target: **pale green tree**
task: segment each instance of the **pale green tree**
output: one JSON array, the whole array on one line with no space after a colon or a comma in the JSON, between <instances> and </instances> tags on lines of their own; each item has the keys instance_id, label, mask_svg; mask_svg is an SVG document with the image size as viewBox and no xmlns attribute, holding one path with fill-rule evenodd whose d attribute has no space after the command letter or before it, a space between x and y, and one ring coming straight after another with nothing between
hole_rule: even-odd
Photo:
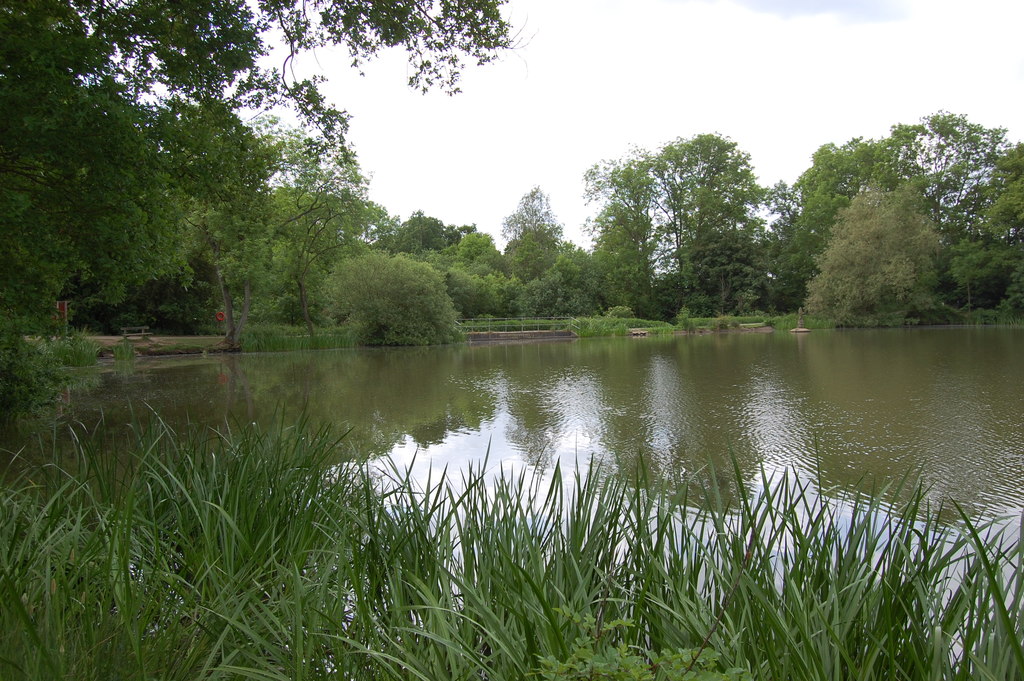
<instances>
[{"instance_id":1,"label":"pale green tree","mask_svg":"<svg viewBox=\"0 0 1024 681\"><path fill-rule=\"evenodd\" d=\"M443 276L427 264L414 261L403 255L389 256L378 251L343 261L333 277L329 307L337 320L351 324L360 343L370 345L421 345L451 342L456 338L456 310L448 294Z\"/></svg>"},{"instance_id":2,"label":"pale green tree","mask_svg":"<svg viewBox=\"0 0 1024 681\"><path fill-rule=\"evenodd\" d=\"M842 325L902 324L910 315L930 308L934 303L935 258L939 248L939 239L934 224L927 216L921 197L908 186L891 192L871 188L859 194L848 207L840 212L828 245L819 259L819 274L809 283L808 311L830 317Z\"/></svg>"},{"instance_id":3,"label":"pale green tree","mask_svg":"<svg viewBox=\"0 0 1024 681\"><path fill-rule=\"evenodd\" d=\"M281 162L272 181L274 188L272 207L273 235L273 261L276 268L295 292L302 318L310 335L315 333L310 297L319 290L334 260L347 249L351 251L364 244L374 215L374 210L367 197L367 183L351 153L321 151L315 140L300 130L278 127L269 131L281 150Z\"/></svg>"},{"instance_id":4,"label":"pale green tree","mask_svg":"<svg viewBox=\"0 0 1024 681\"><path fill-rule=\"evenodd\" d=\"M827 245L836 216L864 189L869 186L881 151L876 142L855 138L842 145L824 144L813 153L811 166L803 172L792 186L780 182L769 191L768 200L771 218L765 241L769 274L770 303L780 310L794 310L802 304L807 294L807 284L818 272L817 259Z\"/></svg>"},{"instance_id":5,"label":"pale green tree","mask_svg":"<svg viewBox=\"0 0 1024 681\"><path fill-rule=\"evenodd\" d=\"M594 254L604 281L605 295L611 305L629 307L642 316L655 316L652 296L656 267L655 257L658 247L654 218L656 187L650 168L650 158L642 151L620 160L608 161L593 166L585 175L587 202L598 202L601 207L599 215L588 225L595 241Z\"/></svg>"},{"instance_id":6,"label":"pale green tree","mask_svg":"<svg viewBox=\"0 0 1024 681\"><path fill-rule=\"evenodd\" d=\"M526 282L537 279L554 264L562 244L563 228L552 210L549 197L538 187L534 187L520 199L517 209L504 219L502 233L507 242L505 252L511 274Z\"/></svg>"}]
</instances>

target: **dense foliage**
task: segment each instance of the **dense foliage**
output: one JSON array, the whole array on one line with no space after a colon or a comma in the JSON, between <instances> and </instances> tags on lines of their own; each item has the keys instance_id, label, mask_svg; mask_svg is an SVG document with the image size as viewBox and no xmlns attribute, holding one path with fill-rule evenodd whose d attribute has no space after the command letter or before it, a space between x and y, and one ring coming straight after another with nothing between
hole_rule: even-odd
<instances>
[{"instance_id":1,"label":"dense foliage","mask_svg":"<svg viewBox=\"0 0 1024 681\"><path fill-rule=\"evenodd\" d=\"M185 265L199 258L212 267L226 318L225 343L237 346L257 287L256 274L267 270L271 248L267 228L272 221L268 185L280 162L257 133L242 125L239 111L291 106L316 133L309 146L327 154L343 148L347 116L319 93L319 78L296 80L288 68L264 68L264 60L283 38L288 51L287 62L314 48L335 45L347 50L356 66L386 47L402 47L410 55L410 85L455 91L464 59L486 63L510 44L509 27L499 12L502 0L372 2L368 0L201 0L194 2L59 0L0 1L0 249L0 331L8 348L23 335L44 332L56 299L74 296L76 306L92 307L94 319L113 326L122 314L97 308L123 302L152 279L163 279L167 293L189 291L196 269ZM286 267L304 305L318 247L311 237ZM0 353L0 382L15 385L32 371L11 363L25 358L24 348ZM132 324L164 318L178 326L194 313L191 308L166 315L154 311L164 300L154 300ZM308 231L321 216L288 225Z\"/></svg>"},{"instance_id":2,"label":"dense foliage","mask_svg":"<svg viewBox=\"0 0 1024 681\"><path fill-rule=\"evenodd\" d=\"M468 471L458 485L428 484L350 461L343 440L299 426L221 434L198 428L176 434L158 425L105 445L83 435L73 460L43 468L0 489L0 677L13 681L73 679L491 679L808 680L1024 679L1024 552L1019 523L1000 533L999 524L944 523L918 490L890 504L878 496L831 497L792 477L761 478L755 491L713 473L692 488L630 483L618 475L563 476L557 469L543 482L507 472Z\"/></svg>"},{"instance_id":3,"label":"dense foliage","mask_svg":"<svg viewBox=\"0 0 1024 681\"><path fill-rule=\"evenodd\" d=\"M351 324L357 340L365 345L416 345L439 344L453 341L457 338L455 309L447 293L443 276L429 266L404 257L374 253L347 260L337 272L333 282L332 310L337 319Z\"/></svg>"},{"instance_id":4,"label":"dense foliage","mask_svg":"<svg viewBox=\"0 0 1024 681\"><path fill-rule=\"evenodd\" d=\"M1024 146L956 114L941 112L893 126L886 138L823 144L793 185L759 186L749 154L722 134L700 134L597 163L585 174L586 196L596 209L589 252L567 242L545 191L531 188L501 226L504 248L475 225L456 225L418 211L403 220L368 200L368 180L343 140L348 118L320 95L318 78L298 82L260 64L278 37L286 39L289 60L328 43L348 49L356 66L386 47L401 46L410 54L412 86L456 90L462 60L489 61L511 42L498 0L370 2L205 0L183 6L139 0L104 4L78 0L36 0L0 5L0 231L0 329L4 338L0 364L5 404L29 404L47 392L27 388L47 371L21 339L51 333L53 300L71 300L71 325L109 333L140 324L169 333L223 333L225 347L240 348L247 324L303 326L308 337L350 314L337 284L352 259L373 252L405 256L438 274L447 300L402 310L414 316L453 307L457 316L591 316L619 306L649 321L796 311L802 305L843 325L1009 320L1024 314ZM446 322L422 320L425 331L357 334L378 342L430 342L451 337ZM304 129L289 128L265 117L244 125L238 112L288 104L301 115Z\"/></svg>"},{"instance_id":5,"label":"dense foliage","mask_svg":"<svg viewBox=\"0 0 1024 681\"><path fill-rule=\"evenodd\" d=\"M934 262L939 246L939 238L932 222L923 213L919 196L906 187L887 194L871 188L858 195L847 208L840 211L829 244L819 258L820 273L809 283L808 308L810 312L828 315L841 324L874 326L902 322L909 317L931 310L934 306Z\"/></svg>"}]
</instances>

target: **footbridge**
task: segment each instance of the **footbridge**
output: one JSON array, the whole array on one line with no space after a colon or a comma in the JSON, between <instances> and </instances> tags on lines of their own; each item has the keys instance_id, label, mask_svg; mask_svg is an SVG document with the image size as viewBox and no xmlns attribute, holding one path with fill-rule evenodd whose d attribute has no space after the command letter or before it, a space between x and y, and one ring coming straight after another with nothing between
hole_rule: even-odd
<instances>
[{"instance_id":1,"label":"footbridge","mask_svg":"<svg viewBox=\"0 0 1024 681\"><path fill-rule=\"evenodd\" d=\"M488 343L554 340L568 340L577 338L577 320L572 317L514 317L512 318L486 318L460 319L457 323L469 343Z\"/></svg>"}]
</instances>

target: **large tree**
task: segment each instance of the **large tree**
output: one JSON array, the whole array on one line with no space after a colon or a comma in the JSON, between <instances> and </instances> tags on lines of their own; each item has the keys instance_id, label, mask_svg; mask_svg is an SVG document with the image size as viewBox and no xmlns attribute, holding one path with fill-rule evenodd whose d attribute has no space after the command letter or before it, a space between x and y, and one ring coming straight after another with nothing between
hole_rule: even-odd
<instances>
[{"instance_id":1,"label":"large tree","mask_svg":"<svg viewBox=\"0 0 1024 681\"><path fill-rule=\"evenodd\" d=\"M109 301L121 299L129 287L169 268L176 258L181 209L172 151L183 131L176 107L218 105L229 111L290 104L323 134L324 145L340 143L348 118L323 98L316 78L298 80L286 76L293 70L260 66L283 35L290 60L309 50L334 44L348 50L356 66L386 47L399 46L409 53L411 85L456 91L459 72L465 58L485 63L510 44L509 27L499 12L504 0L391 0L196 0L184 3L155 0L6 0L0 4L0 226L0 256L5 264L0 279L0 331L11 344L23 333L41 330L61 289L73 277L92 282ZM187 160L201 166L202 155Z\"/></svg>"},{"instance_id":2,"label":"large tree","mask_svg":"<svg viewBox=\"0 0 1024 681\"><path fill-rule=\"evenodd\" d=\"M315 329L311 307L311 293L320 287L336 258L345 250L363 246L376 208L366 199L367 183L351 153L321 153L316 147L315 140L297 129L278 126L271 131L282 152L281 164L273 180L274 189L271 212L273 223L273 260L275 268L294 291L302 318L310 335L314 335Z\"/></svg>"},{"instance_id":3,"label":"large tree","mask_svg":"<svg viewBox=\"0 0 1024 681\"><path fill-rule=\"evenodd\" d=\"M1007 148L1004 129L988 128L969 121L965 116L940 111L924 118L917 124L901 124L893 126L889 137L881 142L883 152L874 173L876 181L884 187L891 189L908 182L924 197L929 216L936 225L946 245L955 244L964 239L975 239L982 235L984 218L993 198L987 186L995 171L996 164Z\"/></svg>"},{"instance_id":4,"label":"large tree","mask_svg":"<svg viewBox=\"0 0 1024 681\"><path fill-rule=\"evenodd\" d=\"M824 144L813 153L811 166L803 172L792 186L779 182L769 193L768 202L772 218L766 237L771 304L780 309L794 310L806 299L808 282L818 273L817 260L829 241L836 216L864 189L870 185L880 152L877 142L855 138L842 145Z\"/></svg>"},{"instance_id":5,"label":"large tree","mask_svg":"<svg viewBox=\"0 0 1024 681\"><path fill-rule=\"evenodd\" d=\"M808 304L810 311L830 317L845 325L899 324L916 312L927 310L933 303L935 256L939 248L938 234L926 211L922 198L911 187L902 187L892 192L870 189L857 196L848 208L841 210L828 245L819 259L820 273L810 282Z\"/></svg>"},{"instance_id":6,"label":"large tree","mask_svg":"<svg viewBox=\"0 0 1024 681\"><path fill-rule=\"evenodd\" d=\"M548 195L538 187L534 187L521 198L516 210L504 219L502 233L507 242L505 254L508 259L511 274L526 282L539 278L554 264L562 244L563 228L553 212Z\"/></svg>"},{"instance_id":7,"label":"large tree","mask_svg":"<svg viewBox=\"0 0 1024 681\"><path fill-rule=\"evenodd\" d=\"M1018 143L997 160L989 190L992 202L987 211L986 218L987 231L994 236L1004 240L1008 243L1020 246L1024 245L1024 143Z\"/></svg>"},{"instance_id":8,"label":"large tree","mask_svg":"<svg viewBox=\"0 0 1024 681\"><path fill-rule=\"evenodd\" d=\"M475 226L463 226L447 225L440 219L426 215L423 211L414 211L410 217L401 223L392 225L389 231L377 234L375 245L392 253L422 254L431 251L440 251L458 244L464 235L475 232Z\"/></svg>"},{"instance_id":9,"label":"large tree","mask_svg":"<svg viewBox=\"0 0 1024 681\"><path fill-rule=\"evenodd\" d=\"M227 107L217 101L201 105L176 107L183 132L176 137L173 157L178 163L176 169L182 204L187 207L185 221L191 229L191 236L206 250L213 265L225 316L225 347L237 348L250 311L254 287L269 271L272 239L270 178L281 162L280 148L273 138L241 123Z\"/></svg>"},{"instance_id":10,"label":"large tree","mask_svg":"<svg viewBox=\"0 0 1024 681\"><path fill-rule=\"evenodd\" d=\"M655 316L652 297L656 268L655 256L658 246L654 217L655 183L650 171L650 158L644 152L637 152L625 159L600 163L592 167L585 176L587 202L601 202L601 210L590 226L595 239L595 257L604 280L605 294L610 304L629 307L642 317Z\"/></svg>"},{"instance_id":11,"label":"large tree","mask_svg":"<svg viewBox=\"0 0 1024 681\"><path fill-rule=\"evenodd\" d=\"M174 242L174 205L164 187L175 178L166 171L166 139L175 134L176 117L161 116L174 102L217 100L232 108L290 102L331 139L339 140L347 117L329 105L319 93L316 80L289 81L282 70L261 68L260 59L268 55L278 34L285 36L292 56L323 45L344 45L357 64L385 47L402 45L410 52L412 84L455 89L463 55L485 62L508 44L508 27L499 14L501 0L463 0L439 3L417 0L388 2L325 0L206 0L179 3L132 0L99 3L92 0L29 0L5 3L0 14L0 208L4 255L10 274L1 301L5 318L49 316L49 305L69 275L81 273L101 282L112 299L124 294L125 286L151 274L165 262Z\"/></svg>"}]
</instances>

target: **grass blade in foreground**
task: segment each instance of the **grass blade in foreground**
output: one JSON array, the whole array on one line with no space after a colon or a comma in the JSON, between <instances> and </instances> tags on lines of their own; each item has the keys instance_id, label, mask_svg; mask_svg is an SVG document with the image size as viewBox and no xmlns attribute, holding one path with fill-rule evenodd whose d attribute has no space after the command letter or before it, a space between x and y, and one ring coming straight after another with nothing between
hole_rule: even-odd
<instances>
[{"instance_id":1,"label":"grass blade in foreground","mask_svg":"<svg viewBox=\"0 0 1024 681\"><path fill-rule=\"evenodd\" d=\"M421 489L405 474L383 483L380 473L353 462L336 437L300 426L217 434L197 429L176 433L157 422L121 445L102 451L83 437L74 473L53 467L30 472L0 492L0 571L6 604L0 613L0 679L450 679L599 678L806 679L1024 679L1021 612L1024 577L1020 539L987 524L944 525L920 492L898 508L864 494L828 498L795 477L762 479L755 489L740 484L739 502L730 506L713 490L687 493L595 472L586 478L555 471L550 489L523 474L488 479L480 469L466 472L455 487L437 480ZM692 657L707 642L698 664Z\"/></svg>"}]
</instances>

